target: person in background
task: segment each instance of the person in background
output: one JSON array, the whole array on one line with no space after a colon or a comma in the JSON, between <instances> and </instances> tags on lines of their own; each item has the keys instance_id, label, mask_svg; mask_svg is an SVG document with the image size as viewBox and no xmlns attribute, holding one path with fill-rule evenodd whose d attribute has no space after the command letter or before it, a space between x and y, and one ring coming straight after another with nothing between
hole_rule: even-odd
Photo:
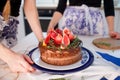
<instances>
[{"instance_id":1,"label":"person in background","mask_svg":"<svg viewBox=\"0 0 120 80\"><path fill-rule=\"evenodd\" d=\"M30 65L33 63L31 59L26 55L22 54L19 54L12 50L11 51L11 47L15 46L17 42L17 31L19 22L17 18L19 16L19 12L22 0L0 0L0 59L7 63L10 68L13 72L32 72L36 70ZM40 23L38 19L38 15L36 7L36 1L34 0L24 0L24 4L23 6L25 14L29 23L31 27L31 28L39 41L42 41L43 37L42 31Z\"/></svg>"},{"instance_id":2,"label":"person in background","mask_svg":"<svg viewBox=\"0 0 120 80\"><path fill-rule=\"evenodd\" d=\"M103 0L103 3L105 16L103 15L102 14L100 10L102 0L93 0L95 1L91 0L59 0L58 5L55 12L54 13L52 19L49 24L47 32L48 32L52 29L54 29L54 28L57 24L58 23L60 29L64 29L62 28L66 27L71 30L74 34L79 35L104 35L109 34L109 36L116 39L120 39L120 33L114 31L114 19L115 13L114 8L114 4L113 0ZM102 24L106 24L104 22L105 19L107 21L108 27L108 34L107 32L104 25ZM68 3L67 5L67 1L69 1ZM106 16L106 19L105 18Z\"/></svg>"}]
</instances>

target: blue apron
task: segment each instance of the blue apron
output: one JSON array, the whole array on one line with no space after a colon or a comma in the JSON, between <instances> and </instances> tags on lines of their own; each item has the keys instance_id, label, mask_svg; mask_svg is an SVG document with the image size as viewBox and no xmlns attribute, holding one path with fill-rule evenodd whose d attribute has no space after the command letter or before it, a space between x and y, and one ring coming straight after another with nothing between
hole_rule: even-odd
<instances>
[{"instance_id":1,"label":"blue apron","mask_svg":"<svg viewBox=\"0 0 120 80\"><path fill-rule=\"evenodd\" d=\"M107 34L104 32L106 32L103 25L104 24L103 19L103 18L102 14L98 8L88 7L85 5L81 5L83 6L69 6L66 8L62 18L59 23L59 27L60 29L64 29L64 27L66 27L72 31L74 33L72 34L79 35L102 35Z\"/></svg>"},{"instance_id":2,"label":"blue apron","mask_svg":"<svg viewBox=\"0 0 120 80\"><path fill-rule=\"evenodd\" d=\"M17 40L17 32L18 34L17 30L19 22L16 17L14 17L10 16L8 21L6 24L6 21L4 21L2 16L1 15L0 13L0 43L3 42L5 46L9 47L10 48L14 46L15 44L16 46Z\"/></svg>"}]
</instances>

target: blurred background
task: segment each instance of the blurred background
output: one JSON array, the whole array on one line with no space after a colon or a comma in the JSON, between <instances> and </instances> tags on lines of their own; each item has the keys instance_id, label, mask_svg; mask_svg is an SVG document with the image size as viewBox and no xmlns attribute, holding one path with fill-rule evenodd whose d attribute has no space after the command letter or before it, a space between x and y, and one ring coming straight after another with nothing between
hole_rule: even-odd
<instances>
[{"instance_id":1,"label":"blurred background","mask_svg":"<svg viewBox=\"0 0 120 80\"><path fill-rule=\"evenodd\" d=\"M58 1L59 0L36 0L36 5L38 10L39 16L39 20L40 20L43 32L46 32L47 30L47 29L49 22L51 19L56 7L57 7ZM20 28L18 32L20 34L18 36L19 40L23 38L30 33L31 33L31 30L25 16L24 15L23 10L21 7L19 19L20 19L20 26L22 26L18 28ZM119 32L120 32L120 0L114 0L115 12L115 30ZM104 15L103 8L103 4L101 5L102 7L100 8ZM107 24L104 25L107 26ZM103 3L103 1L101 2Z\"/></svg>"}]
</instances>

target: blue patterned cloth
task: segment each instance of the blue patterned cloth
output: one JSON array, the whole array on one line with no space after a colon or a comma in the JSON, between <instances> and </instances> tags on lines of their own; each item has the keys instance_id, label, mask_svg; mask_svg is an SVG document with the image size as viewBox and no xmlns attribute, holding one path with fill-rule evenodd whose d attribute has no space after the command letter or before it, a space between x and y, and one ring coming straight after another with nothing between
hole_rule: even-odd
<instances>
[{"instance_id":1,"label":"blue patterned cloth","mask_svg":"<svg viewBox=\"0 0 120 80\"><path fill-rule=\"evenodd\" d=\"M60 29L64 29L64 27L66 27L70 29L74 34L79 35L97 35L95 34L100 35L104 35L105 33L103 25L104 24L103 21L103 17L99 9L98 8L88 7L85 5L81 5L83 6L69 6L66 8L62 18L60 22L59 23L59 27Z\"/></svg>"},{"instance_id":2,"label":"blue patterned cloth","mask_svg":"<svg viewBox=\"0 0 120 80\"><path fill-rule=\"evenodd\" d=\"M11 48L12 47L15 45L16 45L17 41L17 32L18 34L17 29L19 27L17 27L19 23L19 21L15 18L17 17L14 17L10 16L8 22L4 21L2 16L1 15L0 13L0 41L1 43L4 39L5 40L5 44L9 47Z\"/></svg>"}]
</instances>

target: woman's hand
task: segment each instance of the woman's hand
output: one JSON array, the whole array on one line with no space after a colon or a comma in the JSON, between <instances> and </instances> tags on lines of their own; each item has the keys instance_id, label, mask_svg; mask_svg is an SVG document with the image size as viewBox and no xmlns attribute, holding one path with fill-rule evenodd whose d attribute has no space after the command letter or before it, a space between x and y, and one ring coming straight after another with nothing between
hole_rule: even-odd
<instances>
[{"instance_id":1,"label":"woman's hand","mask_svg":"<svg viewBox=\"0 0 120 80\"><path fill-rule=\"evenodd\" d=\"M47 30L47 34L52 30L54 30L54 27L50 26L49 26Z\"/></svg>"},{"instance_id":2,"label":"woman's hand","mask_svg":"<svg viewBox=\"0 0 120 80\"><path fill-rule=\"evenodd\" d=\"M9 58L8 61L6 61L10 68L13 72L33 72L36 70L29 64L33 64L32 60L26 55L22 54L18 54L16 53L14 54L10 54L12 55L7 57Z\"/></svg>"},{"instance_id":3,"label":"woman's hand","mask_svg":"<svg viewBox=\"0 0 120 80\"><path fill-rule=\"evenodd\" d=\"M47 32L48 33L53 29L54 29L57 24L62 17L62 14L60 12L56 11L55 11L51 20L48 27Z\"/></svg>"},{"instance_id":4,"label":"woman's hand","mask_svg":"<svg viewBox=\"0 0 120 80\"><path fill-rule=\"evenodd\" d=\"M116 39L120 39L120 33L116 32L113 32L113 31L109 33L110 37Z\"/></svg>"}]
</instances>

